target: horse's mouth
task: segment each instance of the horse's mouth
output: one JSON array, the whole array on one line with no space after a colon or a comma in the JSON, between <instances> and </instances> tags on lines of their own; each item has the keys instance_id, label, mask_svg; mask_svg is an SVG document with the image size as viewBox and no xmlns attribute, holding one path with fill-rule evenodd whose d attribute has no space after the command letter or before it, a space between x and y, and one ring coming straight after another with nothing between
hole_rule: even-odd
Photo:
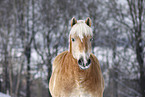
<instances>
[{"instance_id":1,"label":"horse's mouth","mask_svg":"<svg viewBox=\"0 0 145 97\"><path fill-rule=\"evenodd\" d=\"M80 69L84 70L89 68L91 64L90 64L86 66L83 65L79 65Z\"/></svg>"},{"instance_id":2,"label":"horse's mouth","mask_svg":"<svg viewBox=\"0 0 145 97\"><path fill-rule=\"evenodd\" d=\"M91 64L91 59L90 58L86 61L85 62L83 58L81 58L78 60L78 64L80 68L80 69L84 70L89 68Z\"/></svg>"}]
</instances>

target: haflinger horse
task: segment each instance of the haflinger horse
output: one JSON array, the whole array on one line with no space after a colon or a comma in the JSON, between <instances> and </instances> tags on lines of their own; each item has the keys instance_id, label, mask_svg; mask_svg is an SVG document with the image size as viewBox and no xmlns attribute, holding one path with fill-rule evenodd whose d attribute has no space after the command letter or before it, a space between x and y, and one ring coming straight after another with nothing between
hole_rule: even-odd
<instances>
[{"instance_id":1,"label":"haflinger horse","mask_svg":"<svg viewBox=\"0 0 145 97\"><path fill-rule=\"evenodd\" d=\"M75 18L72 18L71 23L71 30L69 36L69 51L65 51L58 55L53 62L53 66L52 75L50 79L49 86L50 92L52 96L53 97L103 97L104 85L104 81L100 67L99 61L98 60L91 52L91 43L93 35L91 27L91 19L89 18L86 19L86 21L80 20L77 21Z\"/></svg>"}]
</instances>

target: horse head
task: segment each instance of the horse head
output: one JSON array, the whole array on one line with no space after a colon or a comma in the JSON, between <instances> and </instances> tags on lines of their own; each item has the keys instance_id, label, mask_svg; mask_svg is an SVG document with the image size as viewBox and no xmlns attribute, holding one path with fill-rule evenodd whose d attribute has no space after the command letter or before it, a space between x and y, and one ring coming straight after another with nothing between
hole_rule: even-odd
<instances>
[{"instance_id":1,"label":"horse head","mask_svg":"<svg viewBox=\"0 0 145 97\"><path fill-rule=\"evenodd\" d=\"M69 46L69 50L72 54L75 59L77 60L78 64L81 69L88 69L90 67L91 63L90 55L91 53L92 48L91 45L92 37L93 35L91 27L91 20L92 19L88 18L84 21L82 20L78 20L78 21L74 18L72 18L71 23L71 30L69 36L70 40L69 38L70 45Z\"/></svg>"}]
</instances>

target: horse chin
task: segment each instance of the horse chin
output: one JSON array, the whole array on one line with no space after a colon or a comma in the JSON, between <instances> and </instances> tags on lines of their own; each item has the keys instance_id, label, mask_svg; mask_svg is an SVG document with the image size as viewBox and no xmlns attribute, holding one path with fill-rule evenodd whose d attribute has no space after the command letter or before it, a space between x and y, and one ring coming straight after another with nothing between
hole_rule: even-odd
<instances>
[{"instance_id":1,"label":"horse chin","mask_svg":"<svg viewBox=\"0 0 145 97\"><path fill-rule=\"evenodd\" d=\"M89 66L85 66L79 65L80 69L85 70L89 68L91 64L87 65Z\"/></svg>"}]
</instances>

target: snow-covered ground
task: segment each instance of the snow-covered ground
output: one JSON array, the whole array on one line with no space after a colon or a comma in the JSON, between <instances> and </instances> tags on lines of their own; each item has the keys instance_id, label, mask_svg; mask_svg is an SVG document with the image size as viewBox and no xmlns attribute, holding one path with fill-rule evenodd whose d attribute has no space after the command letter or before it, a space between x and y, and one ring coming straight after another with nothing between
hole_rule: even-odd
<instances>
[{"instance_id":1,"label":"snow-covered ground","mask_svg":"<svg viewBox=\"0 0 145 97\"><path fill-rule=\"evenodd\" d=\"M0 92L0 97L12 97L8 95Z\"/></svg>"}]
</instances>

